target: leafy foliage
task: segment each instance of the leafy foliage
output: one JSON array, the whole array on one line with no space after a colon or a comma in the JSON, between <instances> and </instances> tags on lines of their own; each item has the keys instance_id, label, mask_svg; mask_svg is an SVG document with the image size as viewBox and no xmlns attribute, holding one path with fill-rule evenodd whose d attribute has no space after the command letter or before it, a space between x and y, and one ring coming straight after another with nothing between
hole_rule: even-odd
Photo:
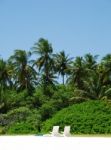
<instances>
[{"instance_id":1,"label":"leafy foliage","mask_svg":"<svg viewBox=\"0 0 111 150\"><path fill-rule=\"evenodd\" d=\"M24 134L29 133L27 134L36 133L40 132L41 116L37 110L31 110L28 108L24 107L20 107L20 108L15 109L8 112L7 115L4 115L4 114L0 116L0 125L3 129L4 127L4 133L13 134Z\"/></svg>"},{"instance_id":2,"label":"leafy foliage","mask_svg":"<svg viewBox=\"0 0 111 150\"><path fill-rule=\"evenodd\" d=\"M53 125L60 124L61 128L67 124L71 125L72 133L111 133L110 122L110 107L109 103L111 99L111 54L108 54L102 58L99 62L97 61L98 55L93 56L93 55L89 53L84 56L78 56L73 59L63 51L56 54L53 50L52 44L46 39L40 38L34 45L31 51L16 49L12 55L10 56L8 60L4 60L0 57L0 134L24 134L37 133L41 132L41 124L46 121L44 124L43 131L48 131ZM61 81L62 79L62 84L57 81ZM54 118L53 116L57 113L57 114ZM45 121L51 118L51 120ZM60 111L60 113L56 112Z\"/></svg>"},{"instance_id":3,"label":"leafy foliage","mask_svg":"<svg viewBox=\"0 0 111 150\"><path fill-rule=\"evenodd\" d=\"M42 133L43 132L49 132L54 125L59 125L63 131L63 127L66 125L70 125L71 127L71 132L77 134L98 134L105 133L103 134L110 133L111 133L111 105L109 104L105 101L93 101L89 100L89 101L80 104L76 104L67 108L64 109L59 112L51 119L50 119L43 123Z\"/></svg>"}]
</instances>

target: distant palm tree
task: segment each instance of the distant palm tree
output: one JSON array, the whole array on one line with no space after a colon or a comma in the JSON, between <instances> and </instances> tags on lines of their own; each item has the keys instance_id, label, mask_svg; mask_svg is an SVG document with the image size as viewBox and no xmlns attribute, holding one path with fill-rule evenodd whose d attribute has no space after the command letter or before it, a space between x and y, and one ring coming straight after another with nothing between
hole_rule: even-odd
<instances>
[{"instance_id":1,"label":"distant palm tree","mask_svg":"<svg viewBox=\"0 0 111 150\"><path fill-rule=\"evenodd\" d=\"M9 62L13 65L13 77L15 81L15 84L18 90L20 90L27 89L30 93L36 83L37 79L37 73L33 67L32 67L30 63L31 61L29 59L31 55L31 53L29 52L24 51L26 50L15 50L14 55L13 55L9 58Z\"/></svg>"},{"instance_id":2,"label":"distant palm tree","mask_svg":"<svg viewBox=\"0 0 111 150\"><path fill-rule=\"evenodd\" d=\"M38 55L38 58L36 59L34 64L38 67L38 69L44 77L44 79L42 76L42 80L44 80L44 83L46 87L49 83L53 83L49 80L50 73L51 75L54 71L54 62L52 56L53 50L52 46L48 41L48 40L41 38L40 38L38 42L34 44L34 47L32 47L33 53Z\"/></svg>"},{"instance_id":3,"label":"distant palm tree","mask_svg":"<svg viewBox=\"0 0 111 150\"><path fill-rule=\"evenodd\" d=\"M103 99L107 99L111 98L111 87L107 85L103 85L101 81L100 74L96 73L95 74L94 76L93 74L92 80L90 77L89 81L85 81L85 90L84 90L86 94L86 95L88 98L97 100L98 98L98 100Z\"/></svg>"},{"instance_id":4,"label":"distant palm tree","mask_svg":"<svg viewBox=\"0 0 111 150\"><path fill-rule=\"evenodd\" d=\"M96 70L97 65L97 61L96 61L98 57L98 55L96 55L94 56L89 53L85 55L84 58L84 63L86 68L92 70Z\"/></svg>"},{"instance_id":5,"label":"distant palm tree","mask_svg":"<svg viewBox=\"0 0 111 150\"><path fill-rule=\"evenodd\" d=\"M49 85L53 85L53 86L58 83L55 79L56 79L56 75L55 77L54 74L50 72L48 77L47 75L46 77L46 74L42 74L42 81L43 85L46 85L44 86Z\"/></svg>"},{"instance_id":6,"label":"distant palm tree","mask_svg":"<svg viewBox=\"0 0 111 150\"><path fill-rule=\"evenodd\" d=\"M104 84L108 84L111 85L111 54L107 54L104 58L103 56L102 62L101 60L102 72Z\"/></svg>"},{"instance_id":7,"label":"distant palm tree","mask_svg":"<svg viewBox=\"0 0 111 150\"><path fill-rule=\"evenodd\" d=\"M99 100L104 99L102 100L106 99L110 99L111 97L111 86L107 85L104 85L102 80L101 79L101 74L97 71L96 71L92 73L92 76L87 77L87 80L86 77L83 81L84 87L83 89L78 88L74 88L74 96L69 100L73 102L77 101L80 102L78 101L83 101L89 99Z\"/></svg>"},{"instance_id":8,"label":"distant palm tree","mask_svg":"<svg viewBox=\"0 0 111 150\"><path fill-rule=\"evenodd\" d=\"M10 86L11 81L10 76L10 70L9 70L7 62L2 59L0 59L0 86L5 89L6 87Z\"/></svg>"},{"instance_id":9,"label":"distant palm tree","mask_svg":"<svg viewBox=\"0 0 111 150\"><path fill-rule=\"evenodd\" d=\"M5 98L4 97L6 90L9 89L12 84L10 74L10 72L7 62L2 59L0 59L0 112L5 112L5 111L7 107L7 103Z\"/></svg>"},{"instance_id":10,"label":"distant palm tree","mask_svg":"<svg viewBox=\"0 0 111 150\"><path fill-rule=\"evenodd\" d=\"M81 57L76 57L76 58L73 63L71 67L70 72L71 72L68 79L67 78L67 82L73 85L74 86L79 87L77 88L81 89L83 88L83 84L84 78L88 77L86 75L85 65L84 67L83 58Z\"/></svg>"},{"instance_id":11,"label":"distant palm tree","mask_svg":"<svg viewBox=\"0 0 111 150\"><path fill-rule=\"evenodd\" d=\"M70 57L64 53L66 52L62 51L59 53L54 55L55 59L55 67L56 65L55 69L56 67L56 72L57 72L62 76L63 82L63 86L65 82L64 81L65 74L66 76L69 72L71 66L72 60L72 58L68 58Z\"/></svg>"}]
</instances>

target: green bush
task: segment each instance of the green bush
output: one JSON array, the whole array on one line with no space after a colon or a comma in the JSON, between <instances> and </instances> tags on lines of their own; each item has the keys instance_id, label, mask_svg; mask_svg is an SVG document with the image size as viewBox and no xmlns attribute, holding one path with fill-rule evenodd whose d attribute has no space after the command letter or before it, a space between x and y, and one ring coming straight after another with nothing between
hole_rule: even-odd
<instances>
[{"instance_id":1,"label":"green bush","mask_svg":"<svg viewBox=\"0 0 111 150\"><path fill-rule=\"evenodd\" d=\"M27 122L19 122L21 123L18 122L12 125L11 126L8 130L7 133L10 134L35 134L37 131L34 125L33 127L32 124Z\"/></svg>"},{"instance_id":2,"label":"green bush","mask_svg":"<svg viewBox=\"0 0 111 150\"><path fill-rule=\"evenodd\" d=\"M6 134L23 134L30 133L28 134L33 133L38 133L40 132L41 120L41 116L38 111L39 110L33 109L35 110L30 110L30 109L25 107L21 107L10 111L6 114L4 114L0 115L0 124L1 130L2 128L4 132L1 133Z\"/></svg>"},{"instance_id":3,"label":"green bush","mask_svg":"<svg viewBox=\"0 0 111 150\"><path fill-rule=\"evenodd\" d=\"M32 104L34 108L38 108L42 106L43 103L44 105L44 102L48 101L49 97L47 97L47 96L43 94L43 92L41 88L37 88L34 93L33 96Z\"/></svg>"},{"instance_id":4,"label":"green bush","mask_svg":"<svg viewBox=\"0 0 111 150\"><path fill-rule=\"evenodd\" d=\"M65 125L70 125L71 127L71 132L75 134L96 134L111 133L111 105L107 103L109 102L103 101L88 101L80 104L76 104L67 108L64 109L59 112L51 119L50 119L43 123L42 128L42 132L44 132L45 133L50 131L54 125L59 125L62 131Z\"/></svg>"},{"instance_id":5,"label":"green bush","mask_svg":"<svg viewBox=\"0 0 111 150\"><path fill-rule=\"evenodd\" d=\"M9 134L36 134L40 132L41 122L41 115L37 112L39 111L33 110L30 115L26 117L26 120L23 120L23 119L20 121L19 122L17 121L10 125L6 133Z\"/></svg>"},{"instance_id":6,"label":"green bush","mask_svg":"<svg viewBox=\"0 0 111 150\"><path fill-rule=\"evenodd\" d=\"M52 116L56 111L55 107L53 103L54 102L49 101L51 102L47 102L43 104L39 111L40 111L40 113L42 117L42 121L43 121L51 117L52 117Z\"/></svg>"},{"instance_id":7,"label":"green bush","mask_svg":"<svg viewBox=\"0 0 111 150\"><path fill-rule=\"evenodd\" d=\"M3 97L4 101L3 99L6 109L7 107L6 114L9 110L24 106L26 106L31 104L31 101L32 97L29 97L27 91L28 90L25 90L21 92L17 93L17 91L13 90L6 90L6 92L4 94L4 99Z\"/></svg>"}]
</instances>

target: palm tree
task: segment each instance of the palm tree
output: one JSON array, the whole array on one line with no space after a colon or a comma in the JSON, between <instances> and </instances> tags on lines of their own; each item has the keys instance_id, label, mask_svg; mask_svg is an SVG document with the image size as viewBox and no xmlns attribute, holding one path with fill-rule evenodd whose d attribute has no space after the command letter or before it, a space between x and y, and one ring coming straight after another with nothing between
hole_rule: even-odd
<instances>
[{"instance_id":1,"label":"palm tree","mask_svg":"<svg viewBox=\"0 0 111 150\"><path fill-rule=\"evenodd\" d=\"M10 75L10 70L9 70L7 62L2 59L0 59L0 86L4 89L9 86L10 86L11 82Z\"/></svg>"},{"instance_id":2,"label":"palm tree","mask_svg":"<svg viewBox=\"0 0 111 150\"><path fill-rule=\"evenodd\" d=\"M56 54L54 55L55 59L56 71L57 72L62 76L63 81L63 85L64 85L64 81L65 75L66 75L70 72L69 71L72 61L71 62L72 58L68 58L70 57L64 53L66 52L62 51L58 54Z\"/></svg>"},{"instance_id":3,"label":"palm tree","mask_svg":"<svg viewBox=\"0 0 111 150\"><path fill-rule=\"evenodd\" d=\"M104 57L103 58L101 64L102 68L102 72L104 84L108 84L111 85L111 54L108 54Z\"/></svg>"},{"instance_id":4,"label":"palm tree","mask_svg":"<svg viewBox=\"0 0 111 150\"><path fill-rule=\"evenodd\" d=\"M37 73L33 67L32 67L30 63L32 62L29 59L31 55L31 53L29 52L24 51L26 50L15 50L14 55L12 55L9 59L10 64L12 64L14 70L13 71L14 75L13 73L13 79L14 77L16 87L18 90L22 90L26 89L30 92L31 92L36 83L37 77Z\"/></svg>"},{"instance_id":5,"label":"palm tree","mask_svg":"<svg viewBox=\"0 0 111 150\"><path fill-rule=\"evenodd\" d=\"M42 73L40 74L44 74L42 75L46 77L45 78L41 78L45 80L44 83L46 87L48 84L49 83L53 83L51 82L49 82L48 77L49 79L50 73L51 75L54 71L54 67L53 69L54 65L54 62L52 57L53 49L51 45L48 41L48 40L41 38L40 38L38 42L34 44L34 47L32 47L33 53L38 55L38 57L34 64L38 67L38 70Z\"/></svg>"},{"instance_id":6,"label":"palm tree","mask_svg":"<svg viewBox=\"0 0 111 150\"><path fill-rule=\"evenodd\" d=\"M93 72L92 77L93 78L89 78L86 80L84 80L84 87L85 87L84 89L80 89L76 88L74 90L74 96L70 99L74 102L76 100L80 101L80 100L84 101L82 100L91 99L97 100L106 99L110 99L111 97L111 87L107 85L103 85L101 81L100 74L96 73L98 72Z\"/></svg>"},{"instance_id":7,"label":"palm tree","mask_svg":"<svg viewBox=\"0 0 111 150\"><path fill-rule=\"evenodd\" d=\"M56 79L56 75L55 77L54 75L51 71L49 74L49 76L46 76L46 74L42 74L42 81L43 85L47 86L45 85L51 85L55 86L55 84L59 83L54 79ZM45 81L45 82L44 83L44 81Z\"/></svg>"},{"instance_id":8,"label":"palm tree","mask_svg":"<svg viewBox=\"0 0 111 150\"><path fill-rule=\"evenodd\" d=\"M86 68L92 70L96 70L97 64L96 59L97 61L98 55L96 55L94 56L89 53L85 55L84 58L84 63Z\"/></svg>"},{"instance_id":9,"label":"palm tree","mask_svg":"<svg viewBox=\"0 0 111 150\"><path fill-rule=\"evenodd\" d=\"M11 79L9 67L7 63L7 62L2 59L0 59L0 112L5 112L5 111L7 108L7 102L5 98L4 97L6 90L9 89L12 84Z\"/></svg>"},{"instance_id":10,"label":"palm tree","mask_svg":"<svg viewBox=\"0 0 111 150\"><path fill-rule=\"evenodd\" d=\"M76 57L76 58L71 67L70 72L71 72L68 79L67 80L68 83L73 84L71 85L78 87L76 88L82 89L83 87L83 80L87 77L86 74L86 70L84 66L83 59L82 57Z\"/></svg>"}]
</instances>

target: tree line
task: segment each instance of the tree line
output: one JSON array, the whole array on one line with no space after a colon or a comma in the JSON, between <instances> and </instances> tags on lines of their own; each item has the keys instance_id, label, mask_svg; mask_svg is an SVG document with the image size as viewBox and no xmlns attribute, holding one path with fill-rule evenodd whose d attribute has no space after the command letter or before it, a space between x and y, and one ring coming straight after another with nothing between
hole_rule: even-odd
<instances>
[{"instance_id":1,"label":"tree line","mask_svg":"<svg viewBox=\"0 0 111 150\"><path fill-rule=\"evenodd\" d=\"M41 88L44 95L51 97L54 93L54 91L57 91L59 85L61 85L58 81L58 77L61 76L62 78L62 86L66 86L70 87L72 93L73 93L70 98L71 103L73 103L82 99L110 99L111 97L111 54L108 54L102 58L99 62L97 61L98 55L93 56L93 55L89 53L82 57L78 56L74 58L69 56L70 55L66 55L65 51L59 51L61 52L55 54L53 51L53 47L52 46L47 39L41 38L34 44L30 51L16 49L13 54L13 55L9 57L6 61L1 58L0 59L0 112L2 112L5 105L6 98L5 97L7 91L17 91L17 93L19 93L25 90L27 91L28 95L28 96L32 96L37 89ZM33 58L33 55L35 59L31 59Z\"/></svg>"}]
</instances>

